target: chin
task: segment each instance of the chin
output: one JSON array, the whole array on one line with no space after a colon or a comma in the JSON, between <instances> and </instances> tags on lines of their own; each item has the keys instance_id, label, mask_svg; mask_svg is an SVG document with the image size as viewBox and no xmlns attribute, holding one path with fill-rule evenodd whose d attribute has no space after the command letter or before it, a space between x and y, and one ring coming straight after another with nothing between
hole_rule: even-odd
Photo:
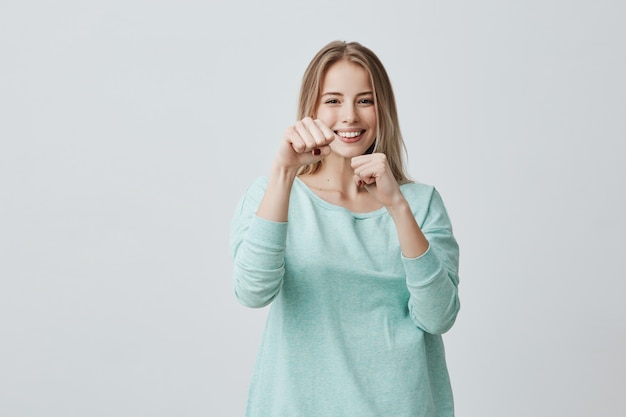
<instances>
[{"instance_id":1,"label":"chin","mask_svg":"<svg viewBox=\"0 0 626 417\"><path fill-rule=\"evenodd\" d=\"M362 155L365 151L366 150L361 147L347 147L341 146L343 147L334 148L333 147L332 152L336 155L340 157L347 158L352 158L356 156Z\"/></svg>"},{"instance_id":2,"label":"chin","mask_svg":"<svg viewBox=\"0 0 626 417\"><path fill-rule=\"evenodd\" d=\"M366 146L360 142L353 144L346 144L342 143L338 144L340 146L334 146L331 143L331 148L334 153L345 158L350 158L362 155L366 153L370 146L372 146L373 142Z\"/></svg>"}]
</instances>

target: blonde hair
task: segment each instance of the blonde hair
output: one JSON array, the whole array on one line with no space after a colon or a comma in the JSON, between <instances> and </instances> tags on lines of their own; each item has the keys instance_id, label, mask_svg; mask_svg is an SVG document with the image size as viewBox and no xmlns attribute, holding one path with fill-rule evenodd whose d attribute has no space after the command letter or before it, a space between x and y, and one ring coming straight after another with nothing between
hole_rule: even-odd
<instances>
[{"instance_id":1,"label":"blonde hair","mask_svg":"<svg viewBox=\"0 0 626 417\"><path fill-rule=\"evenodd\" d=\"M326 73L333 64L343 60L357 64L364 68L369 75L373 90L377 120L377 133L373 151L385 154L392 173L399 184L411 182L405 171L404 160L406 153L406 148L399 127L396 105L391 83L384 67L378 57L369 49L356 42L333 41L322 48L315 56L309 64L303 76L298 105L298 121L307 116L314 117L319 104L323 80ZM318 171L322 161L304 166L300 169L298 174L312 174Z\"/></svg>"}]
</instances>

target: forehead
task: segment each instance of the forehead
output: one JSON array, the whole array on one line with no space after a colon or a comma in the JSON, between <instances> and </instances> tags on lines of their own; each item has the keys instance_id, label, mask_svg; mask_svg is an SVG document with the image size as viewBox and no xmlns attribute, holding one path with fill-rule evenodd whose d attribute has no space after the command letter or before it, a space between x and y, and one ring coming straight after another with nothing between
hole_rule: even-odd
<instances>
[{"instance_id":1,"label":"forehead","mask_svg":"<svg viewBox=\"0 0 626 417\"><path fill-rule=\"evenodd\" d=\"M322 81L322 88L323 92L331 91L340 92L344 90L353 91L353 90L366 91L370 91L372 88L369 74L365 68L358 64L350 62L346 60L342 60L331 65L327 70Z\"/></svg>"}]
</instances>

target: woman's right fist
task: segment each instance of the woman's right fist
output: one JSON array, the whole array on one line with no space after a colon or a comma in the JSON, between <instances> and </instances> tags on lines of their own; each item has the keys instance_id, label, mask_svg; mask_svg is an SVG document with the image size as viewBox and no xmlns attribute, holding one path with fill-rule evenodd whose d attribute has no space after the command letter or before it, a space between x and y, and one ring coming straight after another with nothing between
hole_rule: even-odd
<instances>
[{"instance_id":1,"label":"woman's right fist","mask_svg":"<svg viewBox=\"0 0 626 417\"><path fill-rule=\"evenodd\" d=\"M285 130L284 140L277 156L284 166L298 167L317 162L330 153L329 145L335 138L335 133L319 119L314 120L310 117L306 117Z\"/></svg>"}]
</instances>

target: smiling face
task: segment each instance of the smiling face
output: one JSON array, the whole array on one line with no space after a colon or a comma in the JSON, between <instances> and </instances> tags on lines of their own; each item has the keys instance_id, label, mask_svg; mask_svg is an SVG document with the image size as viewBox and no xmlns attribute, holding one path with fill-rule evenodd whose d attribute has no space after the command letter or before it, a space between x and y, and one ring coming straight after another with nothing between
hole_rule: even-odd
<instances>
[{"instance_id":1,"label":"smiling face","mask_svg":"<svg viewBox=\"0 0 626 417\"><path fill-rule=\"evenodd\" d=\"M323 121L336 135L335 139L330 145L332 152L348 159L363 154L374 142L376 137L377 123L376 109L374 99L374 94L369 75L365 69L359 65L343 59L329 67L323 79L320 100L317 108L316 117Z\"/></svg>"}]
</instances>

